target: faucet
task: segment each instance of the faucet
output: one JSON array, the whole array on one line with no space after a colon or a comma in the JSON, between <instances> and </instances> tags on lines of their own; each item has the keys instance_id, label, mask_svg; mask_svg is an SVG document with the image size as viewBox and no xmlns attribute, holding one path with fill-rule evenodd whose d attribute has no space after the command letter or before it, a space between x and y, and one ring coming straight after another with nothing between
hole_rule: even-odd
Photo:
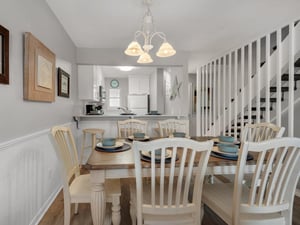
<instances>
[{"instance_id":1,"label":"faucet","mask_svg":"<svg viewBox=\"0 0 300 225\"><path fill-rule=\"evenodd\" d=\"M128 109L129 108L125 106L121 106L117 108L121 110L125 113L132 113L132 111Z\"/></svg>"}]
</instances>

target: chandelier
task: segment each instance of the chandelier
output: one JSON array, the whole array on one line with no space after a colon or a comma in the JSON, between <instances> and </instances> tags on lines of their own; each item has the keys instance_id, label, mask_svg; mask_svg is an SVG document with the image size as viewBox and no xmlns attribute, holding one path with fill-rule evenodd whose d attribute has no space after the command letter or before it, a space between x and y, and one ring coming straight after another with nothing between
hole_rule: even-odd
<instances>
[{"instance_id":1,"label":"chandelier","mask_svg":"<svg viewBox=\"0 0 300 225\"><path fill-rule=\"evenodd\" d=\"M149 7L151 0L145 0L145 3L147 7L147 10L143 18L143 23L141 29L141 30L136 31L134 36L134 40L130 43L125 51L125 54L131 56L139 56L137 63L150 63L154 62L150 55L149 52L154 46L152 44L152 39L157 36L157 37L161 38L163 42L159 48L159 49L156 54L156 56L161 57L168 57L172 56L176 54L176 52L172 46L168 43L166 39L166 35L162 32L159 32L155 31L155 25L154 27L153 17ZM144 43L142 47L141 46L138 42L138 37L143 37L144 41Z\"/></svg>"}]
</instances>

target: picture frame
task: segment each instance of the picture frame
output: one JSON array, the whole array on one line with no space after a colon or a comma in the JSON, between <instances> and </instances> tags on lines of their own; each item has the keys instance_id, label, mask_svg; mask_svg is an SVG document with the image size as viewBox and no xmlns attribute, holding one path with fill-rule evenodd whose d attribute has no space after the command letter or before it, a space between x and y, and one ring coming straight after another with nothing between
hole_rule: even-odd
<instances>
[{"instance_id":1,"label":"picture frame","mask_svg":"<svg viewBox=\"0 0 300 225\"><path fill-rule=\"evenodd\" d=\"M70 75L62 69L60 68L58 68L58 96L69 98L70 94Z\"/></svg>"},{"instance_id":2,"label":"picture frame","mask_svg":"<svg viewBox=\"0 0 300 225\"><path fill-rule=\"evenodd\" d=\"M4 27L0 25L0 83L3 84L9 84L9 30Z\"/></svg>"},{"instance_id":3,"label":"picture frame","mask_svg":"<svg viewBox=\"0 0 300 225\"><path fill-rule=\"evenodd\" d=\"M23 94L24 100L36 101L47 102L55 102L55 74L56 70L55 63L55 54L49 49L41 42L29 32L25 32L25 40L24 63L24 92Z\"/></svg>"}]
</instances>

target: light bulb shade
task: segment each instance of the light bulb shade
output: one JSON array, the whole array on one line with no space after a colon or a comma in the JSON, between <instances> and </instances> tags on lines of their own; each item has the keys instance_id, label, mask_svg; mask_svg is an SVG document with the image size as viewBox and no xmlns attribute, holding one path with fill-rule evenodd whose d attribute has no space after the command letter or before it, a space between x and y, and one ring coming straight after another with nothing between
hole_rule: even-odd
<instances>
[{"instance_id":1,"label":"light bulb shade","mask_svg":"<svg viewBox=\"0 0 300 225\"><path fill-rule=\"evenodd\" d=\"M154 62L153 61L150 55L146 52L142 53L144 54L141 54L137 62L143 64L150 63Z\"/></svg>"},{"instance_id":2,"label":"light bulb shade","mask_svg":"<svg viewBox=\"0 0 300 225\"><path fill-rule=\"evenodd\" d=\"M131 56L138 56L142 54L143 52L143 51L140 45L137 41L132 41L128 46L126 50L125 49L125 54Z\"/></svg>"},{"instance_id":3,"label":"light bulb shade","mask_svg":"<svg viewBox=\"0 0 300 225\"><path fill-rule=\"evenodd\" d=\"M155 54L159 57L168 57L172 56L176 54L176 52L172 46L167 42L164 42L160 47L157 53Z\"/></svg>"}]
</instances>

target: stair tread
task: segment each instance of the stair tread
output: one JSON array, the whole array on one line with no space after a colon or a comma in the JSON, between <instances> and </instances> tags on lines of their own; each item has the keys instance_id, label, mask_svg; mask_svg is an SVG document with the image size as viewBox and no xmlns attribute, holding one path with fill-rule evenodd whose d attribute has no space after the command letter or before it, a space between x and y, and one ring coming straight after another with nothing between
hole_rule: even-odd
<instances>
[{"instance_id":1,"label":"stair tread","mask_svg":"<svg viewBox=\"0 0 300 225\"><path fill-rule=\"evenodd\" d=\"M277 102L277 98L270 98L270 102ZM261 98L260 101L262 102L266 102L266 98ZM282 101L283 101L282 97L281 100Z\"/></svg>"},{"instance_id":2,"label":"stair tread","mask_svg":"<svg viewBox=\"0 0 300 225\"><path fill-rule=\"evenodd\" d=\"M270 88L270 92L277 92L277 87L275 86L271 86ZM284 92L288 92L289 91L289 87L281 87L281 91Z\"/></svg>"},{"instance_id":3,"label":"stair tread","mask_svg":"<svg viewBox=\"0 0 300 225\"><path fill-rule=\"evenodd\" d=\"M282 81L288 81L289 79L289 74L283 74L281 78ZM300 74L294 74L294 81L300 80Z\"/></svg>"},{"instance_id":4,"label":"stair tread","mask_svg":"<svg viewBox=\"0 0 300 225\"><path fill-rule=\"evenodd\" d=\"M260 111L266 111L266 107L260 107ZM257 111L257 108L256 107L252 107L251 110L253 111ZM270 111L274 110L272 109L274 108L270 107Z\"/></svg>"},{"instance_id":5,"label":"stair tread","mask_svg":"<svg viewBox=\"0 0 300 225\"><path fill-rule=\"evenodd\" d=\"M255 115L251 115L251 119L256 119L258 117ZM246 115L245 114L244 119L248 119L248 115ZM263 117L264 116L260 115L260 119L263 119Z\"/></svg>"},{"instance_id":6,"label":"stair tread","mask_svg":"<svg viewBox=\"0 0 300 225\"><path fill-rule=\"evenodd\" d=\"M300 58L298 58L294 64L295 67L300 67Z\"/></svg>"}]
</instances>

